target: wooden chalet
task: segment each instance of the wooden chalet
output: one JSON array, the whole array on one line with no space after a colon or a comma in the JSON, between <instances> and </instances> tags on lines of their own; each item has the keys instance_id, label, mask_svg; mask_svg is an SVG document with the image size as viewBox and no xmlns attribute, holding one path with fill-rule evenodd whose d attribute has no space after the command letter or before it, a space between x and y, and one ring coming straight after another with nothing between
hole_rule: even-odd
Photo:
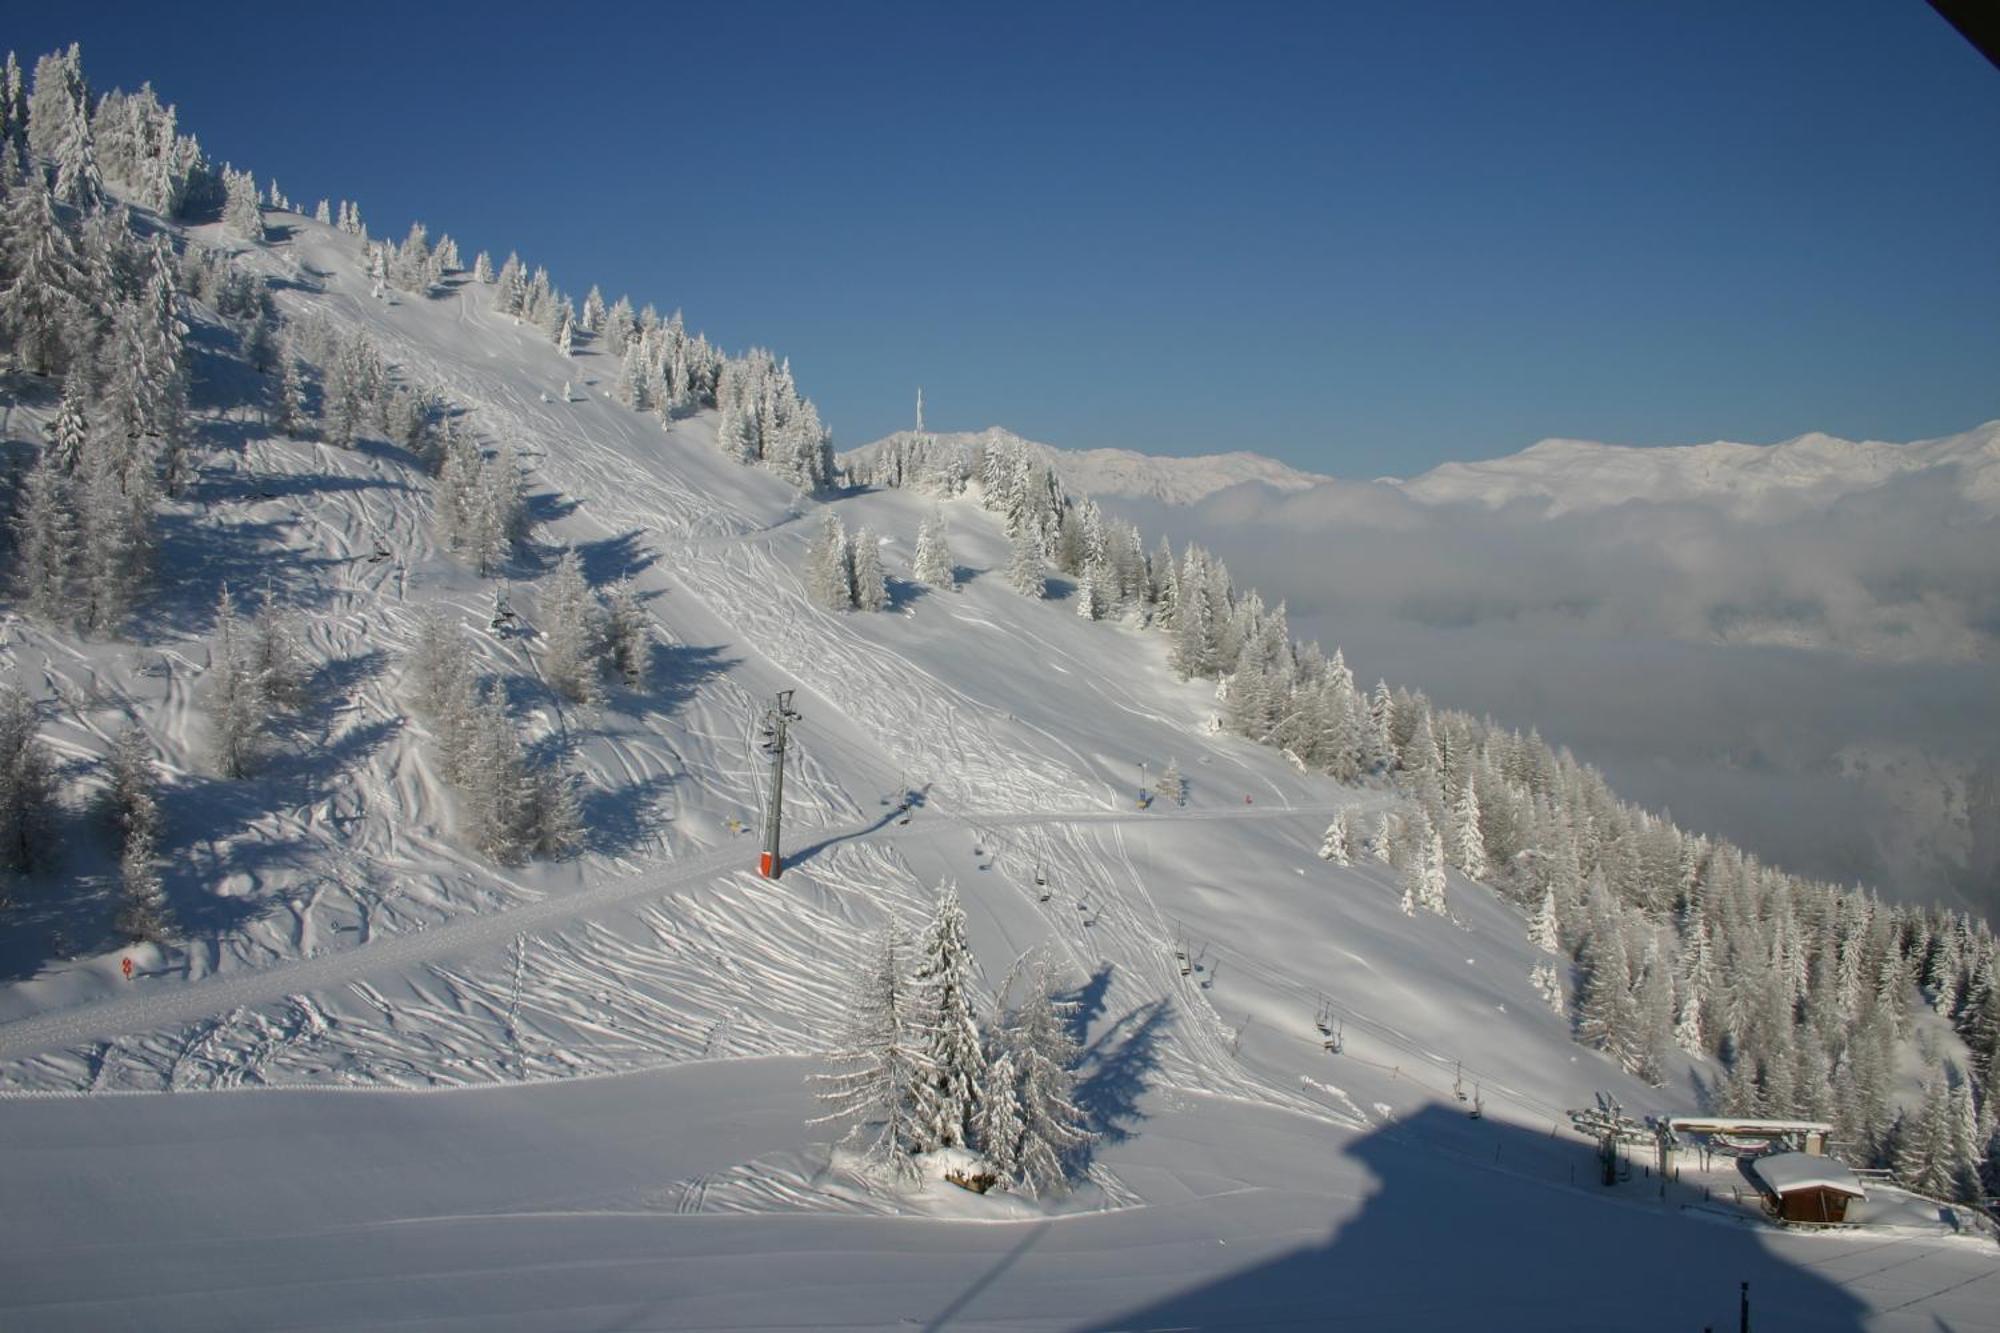
<instances>
[{"instance_id":1,"label":"wooden chalet","mask_svg":"<svg viewBox=\"0 0 2000 1333\"><path fill-rule=\"evenodd\" d=\"M1773 1214L1786 1221L1832 1224L1844 1223L1849 1202L1868 1197L1855 1174L1845 1165L1834 1159L1800 1152L1784 1152L1750 1160L1749 1169Z\"/></svg>"}]
</instances>

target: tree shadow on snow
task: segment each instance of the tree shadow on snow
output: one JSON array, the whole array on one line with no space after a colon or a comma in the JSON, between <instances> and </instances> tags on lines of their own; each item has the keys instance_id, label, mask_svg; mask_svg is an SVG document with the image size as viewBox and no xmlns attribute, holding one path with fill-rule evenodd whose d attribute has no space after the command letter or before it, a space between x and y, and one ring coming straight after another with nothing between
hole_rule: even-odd
<instances>
[{"instance_id":1,"label":"tree shadow on snow","mask_svg":"<svg viewBox=\"0 0 2000 1333\"><path fill-rule=\"evenodd\" d=\"M678 781L673 774L660 773L616 789L586 787L581 794L585 851L608 856L627 853L660 837L669 819L659 806L662 799Z\"/></svg>"},{"instance_id":2,"label":"tree shadow on snow","mask_svg":"<svg viewBox=\"0 0 2000 1333\"><path fill-rule=\"evenodd\" d=\"M655 642L652 647L645 688L637 692L616 686L610 692L611 707L635 717L664 716L677 712L695 697L705 683L727 673L740 664L741 659L725 656L722 647L713 646Z\"/></svg>"},{"instance_id":3,"label":"tree shadow on snow","mask_svg":"<svg viewBox=\"0 0 2000 1333\"><path fill-rule=\"evenodd\" d=\"M648 569L657 562L657 556L643 546L643 531L636 529L608 538L579 544L573 548L579 557L586 580L594 588L603 588Z\"/></svg>"},{"instance_id":4,"label":"tree shadow on snow","mask_svg":"<svg viewBox=\"0 0 2000 1333\"><path fill-rule=\"evenodd\" d=\"M347 557L282 550L280 523L246 521L217 526L172 512L160 514L158 529L158 567L175 571L172 579L155 579L130 624L136 637L185 632L191 626L210 626L221 586L228 584L241 607L268 585L290 607L309 610L326 604L332 590L321 572L349 562Z\"/></svg>"},{"instance_id":5,"label":"tree shadow on snow","mask_svg":"<svg viewBox=\"0 0 2000 1333\"><path fill-rule=\"evenodd\" d=\"M891 576L884 578L887 600L886 611L899 612L915 605L931 595L931 588L916 582Z\"/></svg>"},{"instance_id":6,"label":"tree shadow on snow","mask_svg":"<svg viewBox=\"0 0 2000 1333\"><path fill-rule=\"evenodd\" d=\"M1139 1104L1160 1064L1159 1043L1170 1012L1168 999L1162 997L1125 1013L1086 1048L1079 1064L1076 1101L1089 1117L1091 1124L1103 1143L1119 1143L1130 1137L1133 1125L1145 1118ZM1098 975L1108 976L1108 967Z\"/></svg>"},{"instance_id":7,"label":"tree shadow on snow","mask_svg":"<svg viewBox=\"0 0 2000 1333\"><path fill-rule=\"evenodd\" d=\"M1179 1292L1089 1327L1255 1327L1452 1328L1486 1326L1546 1329L1736 1328L1740 1282L1749 1281L1753 1325L1859 1331L1866 1310L1846 1289L1767 1250L1762 1227L1719 1225L1658 1201L1658 1179L1643 1176L1610 1188L1595 1185L1595 1149L1573 1139L1556 1139L1495 1119L1472 1120L1459 1108L1434 1104L1337 1148L1365 1165L1377 1186L1352 1215L1334 1221L1325 1240ZM1650 1270L1671 1255L1667 1282Z\"/></svg>"}]
</instances>

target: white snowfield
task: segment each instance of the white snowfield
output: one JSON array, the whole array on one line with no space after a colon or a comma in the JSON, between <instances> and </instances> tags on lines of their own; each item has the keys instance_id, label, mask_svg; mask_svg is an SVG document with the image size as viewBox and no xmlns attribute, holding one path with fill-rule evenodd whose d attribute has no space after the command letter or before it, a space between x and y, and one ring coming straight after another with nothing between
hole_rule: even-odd
<instances>
[{"instance_id":1,"label":"white snowfield","mask_svg":"<svg viewBox=\"0 0 2000 1333\"><path fill-rule=\"evenodd\" d=\"M167 842L185 945L24 966L0 991L0 1329L1455 1327L1728 1328L1747 1279L1761 1327L2000 1329L2000 1248L1964 1214L1844 1235L1780 1233L1684 1181L1596 1185L1594 1153L1564 1115L1606 1089L1632 1110L1693 1110L1692 1069L1651 1090L1576 1044L1528 978L1540 956L1513 907L1454 876L1450 916L1404 916L1387 866L1334 867L1313 855L1334 812L1351 807L1364 830L1396 798L1303 775L1273 752L1208 730L1210 687L1173 680L1160 636L1023 599L1004 586L1005 536L969 499L943 505L963 590L926 594L904 581L928 498L890 490L814 500L719 455L708 417L662 426L609 400L610 365L585 342L571 361L468 283L432 299L373 300L352 239L288 214L277 237L243 260L281 280L280 306L367 330L404 376L444 387L487 443L509 442L530 465L534 535L508 578L514 607L536 623L535 577L571 545L596 583L632 577L660 639L649 688L579 709L539 685L537 638L487 632L493 589L431 547L428 478L396 449L272 441L240 421L168 528L158 624L197 624L223 580L299 607L320 672L317 699L253 781L215 782L201 759L203 642L164 627L135 644L74 644L10 623L0 664L52 712L48 733L66 759L89 760L134 716L167 754ZM868 936L891 916L916 920L941 881L957 883L989 983L1026 950L1046 946L1072 980L1087 1028L1080 1095L1103 1135L1084 1183L1063 1201L880 1190L834 1166L808 1085ZM567 747L584 778L589 844L572 862L497 870L462 848L422 722L409 719L402 663L425 606L463 619L536 743ZM808 606L796 571L822 502L884 536L892 609L836 616ZM783 878L756 877L757 713L777 689L796 689ZM1187 804L1139 806L1137 790L1173 758L1188 781Z\"/></svg>"}]
</instances>

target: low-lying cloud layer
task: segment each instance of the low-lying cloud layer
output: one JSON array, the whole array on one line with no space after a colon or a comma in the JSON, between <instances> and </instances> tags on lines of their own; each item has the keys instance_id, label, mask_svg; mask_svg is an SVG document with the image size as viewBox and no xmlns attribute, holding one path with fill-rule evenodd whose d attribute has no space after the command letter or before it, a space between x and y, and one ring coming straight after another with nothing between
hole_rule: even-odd
<instances>
[{"instance_id":1,"label":"low-lying cloud layer","mask_svg":"<svg viewBox=\"0 0 2000 1333\"><path fill-rule=\"evenodd\" d=\"M2000 517L1966 492L1954 466L1901 475L1837 499L1744 507L1702 500L1631 502L1549 516L1548 503L1520 499L1502 507L1419 503L1394 485L1332 482L1287 496L1257 485L1236 486L1188 509L1114 498L1106 506L1155 532L1203 542L1226 558L1237 581L1287 602L1296 634L1342 646L1359 674L1422 687L1441 703L1531 726L1605 769L1620 792L1803 873L1871 883L1893 898L1950 902L2000 917Z\"/></svg>"}]
</instances>

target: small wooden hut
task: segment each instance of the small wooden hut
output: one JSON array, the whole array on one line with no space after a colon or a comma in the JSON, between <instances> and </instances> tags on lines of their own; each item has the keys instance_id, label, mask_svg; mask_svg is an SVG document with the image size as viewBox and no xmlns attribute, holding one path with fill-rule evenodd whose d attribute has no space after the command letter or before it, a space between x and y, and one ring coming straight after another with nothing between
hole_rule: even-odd
<instances>
[{"instance_id":1,"label":"small wooden hut","mask_svg":"<svg viewBox=\"0 0 2000 1333\"><path fill-rule=\"evenodd\" d=\"M1866 1193L1855 1174L1844 1164L1834 1159L1797 1152L1786 1152L1754 1159L1748 1165L1774 1215L1786 1221L1835 1224L1844 1222L1850 1201L1867 1199Z\"/></svg>"}]
</instances>

